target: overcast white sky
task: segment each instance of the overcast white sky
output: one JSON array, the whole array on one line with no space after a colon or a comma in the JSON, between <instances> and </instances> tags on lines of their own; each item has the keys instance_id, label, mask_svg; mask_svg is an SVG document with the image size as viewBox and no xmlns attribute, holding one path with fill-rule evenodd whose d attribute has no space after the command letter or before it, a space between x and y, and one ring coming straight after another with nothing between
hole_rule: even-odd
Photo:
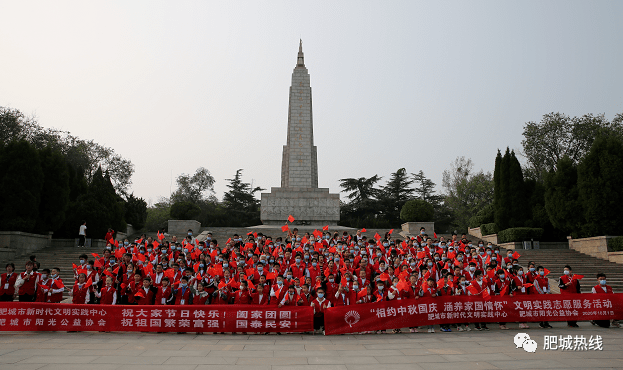
<instances>
[{"instance_id":1,"label":"overcast white sky","mask_svg":"<svg viewBox=\"0 0 623 370\"><path fill-rule=\"evenodd\" d=\"M19 1L4 1L0 7L0 105L19 109L28 115L35 115L42 126L61 129L110 147L135 164L132 192L151 202L170 193L172 179L182 173L193 173L200 165L208 168L216 180L215 189L220 199L236 169L244 169L243 180L268 189L280 185L282 147L286 142L288 92L300 37L303 41L305 62L311 76L315 141L318 148L319 186L339 192L339 178L380 175L384 177L404 166L411 174L421 170L440 186L442 173L458 155L473 159L476 169L492 170L497 148L520 149L524 122L537 120L552 110L574 115L605 113L609 119L623 110L623 1L610 1L242 1Z\"/></svg>"}]
</instances>

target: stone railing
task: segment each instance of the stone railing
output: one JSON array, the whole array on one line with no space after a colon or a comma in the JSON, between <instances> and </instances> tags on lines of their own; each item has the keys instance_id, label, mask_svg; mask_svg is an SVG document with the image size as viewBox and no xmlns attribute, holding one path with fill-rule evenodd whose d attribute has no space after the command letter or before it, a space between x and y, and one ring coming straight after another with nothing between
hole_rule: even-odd
<instances>
[{"instance_id":1,"label":"stone railing","mask_svg":"<svg viewBox=\"0 0 623 370\"><path fill-rule=\"evenodd\" d=\"M608 241L616 236L601 236L586 238L574 239L568 236L569 248L595 257L617 263L623 263L623 252L614 252L608 250Z\"/></svg>"}]
</instances>

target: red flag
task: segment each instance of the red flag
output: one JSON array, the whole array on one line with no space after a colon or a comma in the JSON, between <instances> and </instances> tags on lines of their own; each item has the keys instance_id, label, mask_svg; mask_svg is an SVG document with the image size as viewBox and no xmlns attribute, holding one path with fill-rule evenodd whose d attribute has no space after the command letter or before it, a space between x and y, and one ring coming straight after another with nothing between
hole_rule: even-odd
<instances>
[{"instance_id":1,"label":"red flag","mask_svg":"<svg viewBox=\"0 0 623 370\"><path fill-rule=\"evenodd\" d=\"M399 291L407 291L409 288L409 283L408 283L404 280L400 280L396 287Z\"/></svg>"},{"instance_id":2,"label":"red flag","mask_svg":"<svg viewBox=\"0 0 623 370\"><path fill-rule=\"evenodd\" d=\"M439 280L438 280L437 284L437 288L440 289L444 288L445 282L443 278Z\"/></svg>"},{"instance_id":3,"label":"red flag","mask_svg":"<svg viewBox=\"0 0 623 370\"><path fill-rule=\"evenodd\" d=\"M572 279L574 279L581 280L584 276L585 275L574 274Z\"/></svg>"},{"instance_id":4,"label":"red flag","mask_svg":"<svg viewBox=\"0 0 623 370\"><path fill-rule=\"evenodd\" d=\"M384 273L380 275L380 280L385 281L389 281L390 278L389 277L388 273Z\"/></svg>"},{"instance_id":5,"label":"red flag","mask_svg":"<svg viewBox=\"0 0 623 370\"><path fill-rule=\"evenodd\" d=\"M520 255L517 251L515 251L512 256L513 259L519 259Z\"/></svg>"},{"instance_id":6,"label":"red flag","mask_svg":"<svg viewBox=\"0 0 623 370\"><path fill-rule=\"evenodd\" d=\"M141 289L135 293L134 296L136 297L145 298L145 295L143 290Z\"/></svg>"},{"instance_id":7,"label":"red flag","mask_svg":"<svg viewBox=\"0 0 623 370\"><path fill-rule=\"evenodd\" d=\"M92 256L98 259L101 258L97 253L91 253Z\"/></svg>"},{"instance_id":8,"label":"red flag","mask_svg":"<svg viewBox=\"0 0 623 370\"><path fill-rule=\"evenodd\" d=\"M380 240L381 238L381 236L377 233L375 233L374 237L376 240Z\"/></svg>"},{"instance_id":9,"label":"red flag","mask_svg":"<svg viewBox=\"0 0 623 370\"><path fill-rule=\"evenodd\" d=\"M253 232L254 239L255 237L256 239L258 235L257 232Z\"/></svg>"},{"instance_id":10,"label":"red flag","mask_svg":"<svg viewBox=\"0 0 623 370\"><path fill-rule=\"evenodd\" d=\"M113 273L107 270L105 270L104 269L103 274L109 276L114 277Z\"/></svg>"},{"instance_id":11,"label":"red flag","mask_svg":"<svg viewBox=\"0 0 623 370\"><path fill-rule=\"evenodd\" d=\"M232 279L231 279L228 285L234 289L238 289L240 288L240 284L234 280Z\"/></svg>"},{"instance_id":12,"label":"red flag","mask_svg":"<svg viewBox=\"0 0 623 370\"><path fill-rule=\"evenodd\" d=\"M74 263L72 263L73 269L76 270L77 269L77 265Z\"/></svg>"},{"instance_id":13,"label":"red flag","mask_svg":"<svg viewBox=\"0 0 623 370\"><path fill-rule=\"evenodd\" d=\"M362 232L364 233L368 231L364 228L362 228L361 231Z\"/></svg>"},{"instance_id":14,"label":"red flag","mask_svg":"<svg viewBox=\"0 0 623 370\"><path fill-rule=\"evenodd\" d=\"M544 268L544 276L547 276L550 272L548 269Z\"/></svg>"},{"instance_id":15,"label":"red flag","mask_svg":"<svg viewBox=\"0 0 623 370\"><path fill-rule=\"evenodd\" d=\"M290 230L289 229L288 225L285 225L281 227L282 232L286 232Z\"/></svg>"},{"instance_id":16,"label":"red flag","mask_svg":"<svg viewBox=\"0 0 623 370\"><path fill-rule=\"evenodd\" d=\"M272 272L274 273L268 273L266 274L266 278L267 280L271 280L276 278L276 273Z\"/></svg>"},{"instance_id":17,"label":"red flag","mask_svg":"<svg viewBox=\"0 0 623 370\"><path fill-rule=\"evenodd\" d=\"M531 287L534 285L531 283L526 283L522 285L524 286L522 287L527 288Z\"/></svg>"},{"instance_id":18,"label":"red flag","mask_svg":"<svg viewBox=\"0 0 623 370\"><path fill-rule=\"evenodd\" d=\"M469 292L473 294L471 295L478 295L479 292L478 292L477 288L472 285L471 284L468 288Z\"/></svg>"},{"instance_id":19,"label":"red flag","mask_svg":"<svg viewBox=\"0 0 623 370\"><path fill-rule=\"evenodd\" d=\"M87 288L91 286L92 286L92 280L90 276L88 280L86 283L85 288Z\"/></svg>"},{"instance_id":20,"label":"red flag","mask_svg":"<svg viewBox=\"0 0 623 370\"><path fill-rule=\"evenodd\" d=\"M58 289L65 288L65 287L61 280L56 280L53 285Z\"/></svg>"},{"instance_id":21,"label":"red flag","mask_svg":"<svg viewBox=\"0 0 623 370\"><path fill-rule=\"evenodd\" d=\"M295 218L291 215L289 215L288 220L290 223L294 222L295 220Z\"/></svg>"},{"instance_id":22,"label":"red flag","mask_svg":"<svg viewBox=\"0 0 623 370\"><path fill-rule=\"evenodd\" d=\"M229 238L226 243L227 244L229 244L231 242L231 238Z\"/></svg>"},{"instance_id":23,"label":"red flag","mask_svg":"<svg viewBox=\"0 0 623 370\"><path fill-rule=\"evenodd\" d=\"M247 279L248 289L251 290L255 289L255 287L251 280Z\"/></svg>"},{"instance_id":24,"label":"red flag","mask_svg":"<svg viewBox=\"0 0 623 370\"><path fill-rule=\"evenodd\" d=\"M437 235L434 231L434 238L437 239Z\"/></svg>"},{"instance_id":25,"label":"red flag","mask_svg":"<svg viewBox=\"0 0 623 370\"><path fill-rule=\"evenodd\" d=\"M137 259L141 261L141 262L145 262L146 258L144 254L140 253L137 255Z\"/></svg>"},{"instance_id":26,"label":"red flag","mask_svg":"<svg viewBox=\"0 0 623 370\"><path fill-rule=\"evenodd\" d=\"M94 267L97 268L101 268L102 266L103 265L99 262L100 261L96 259L94 262Z\"/></svg>"},{"instance_id":27,"label":"red flag","mask_svg":"<svg viewBox=\"0 0 623 370\"><path fill-rule=\"evenodd\" d=\"M218 286L219 291L221 289L227 285L224 281L220 281L218 285Z\"/></svg>"},{"instance_id":28,"label":"red flag","mask_svg":"<svg viewBox=\"0 0 623 370\"><path fill-rule=\"evenodd\" d=\"M367 295L367 288L365 288L361 290L357 295L357 299L361 299Z\"/></svg>"},{"instance_id":29,"label":"red flag","mask_svg":"<svg viewBox=\"0 0 623 370\"><path fill-rule=\"evenodd\" d=\"M323 231L328 231L329 229L329 225L323 226Z\"/></svg>"},{"instance_id":30,"label":"red flag","mask_svg":"<svg viewBox=\"0 0 623 370\"><path fill-rule=\"evenodd\" d=\"M500 293L500 296L503 296L507 294L508 290L508 286L505 286ZM484 294L483 295L484 297Z\"/></svg>"},{"instance_id":31,"label":"red flag","mask_svg":"<svg viewBox=\"0 0 623 370\"><path fill-rule=\"evenodd\" d=\"M484 300L490 300L491 298L491 297L487 289L484 289L482 295Z\"/></svg>"},{"instance_id":32,"label":"red flag","mask_svg":"<svg viewBox=\"0 0 623 370\"><path fill-rule=\"evenodd\" d=\"M158 231L158 238L159 240L163 240L165 237L163 233L159 233Z\"/></svg>"},{"instance_id":33,"label":"red flag","mask_svg":"<svg viewBox=\"0 0 623 370\"><path fill-rule=\"evenodd\" d=\"M391 229L389 232L390 235L393 233L394 229Z\"/></svg>"},{"instance_id":34,"label":"red flag","mask_svg":"<svg viewBox=\"0 0 623 370\"><path fill-rule=\"evenodd\" d=\"M247 236L249 236L253 234L253 232L251 231L247 233Z\"/></svg>"},{"instance_id":35,"label":"red flag","mask_svg":"<svg viewBox=\"0 0 623 370\"><path fill-rule=\"evenodd\" d=\"M416 254L417 259L423 259L425 256L425 252L417 252L417 256Z\"/></svg>"},{"instance_id":36,"label":"red flag","mask_svg":"<svg viewBox=\"0 0 623 370\"><path fill-rule=\"evenodd\" d=\"M118 272L120 268L120 266L117 266L113 271L113 272L115 275L119 273Z\"/></svg>"},{"instance_id":37,"label":"red flag","mask_svg":"<svg viewBox=\"0 0 623 370\"><path fill-rule=\"evenodd\" d=\"M322 236L322 232L318 231L319 230L314 230L313 234L316 238L320 238Z\"/></svg>"}]
</instances>

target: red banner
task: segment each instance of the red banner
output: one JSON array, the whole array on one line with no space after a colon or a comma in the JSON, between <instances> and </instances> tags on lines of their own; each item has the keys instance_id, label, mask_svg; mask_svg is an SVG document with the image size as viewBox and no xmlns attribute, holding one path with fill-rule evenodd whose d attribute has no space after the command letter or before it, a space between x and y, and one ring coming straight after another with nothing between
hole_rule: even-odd
<instances>
[{"instance_id":1,"label":"red banner","mask_svg":"<svg viewBox=\"0 0 623 370\"><path fill-rule=\"evenodd\" d=\"M133 331L156 332L304 332L313 330L313 307L283 307L251 305L198 305L172 306L95 305L36 303L0 302L0 330L5 331Z\"/></svg>"},{"instance_id":2,"label":"red banner","mask_svg":"<svg viewBox=\"0 0 623 370\"><path fill-rule=\"evenodd\" d=\"M451 296L388 301L329 308L325 313L325 331L327 335L411 327L439 324L487 322L529 322L552 321L579 321L613 319L623 319L623 294L592 294L556 295L494 296L485 301L481 296Z\"/></svg>"}]
</instances>

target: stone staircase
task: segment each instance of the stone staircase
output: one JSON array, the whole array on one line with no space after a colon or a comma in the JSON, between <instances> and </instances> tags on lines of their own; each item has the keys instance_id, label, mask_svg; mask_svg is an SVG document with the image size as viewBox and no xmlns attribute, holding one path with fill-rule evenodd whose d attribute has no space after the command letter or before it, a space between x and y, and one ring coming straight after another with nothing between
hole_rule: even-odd
<instances>
[{"instance_id":1,"label":"stone staircase","mask_svg":"<svg viewBox=\"0 0 623 370\"><path fill-rule=\"evenodd\" d=\"M574 250L566 249L536 249L534 250L517 250L520 254L519 262L522 266L526 266L530 261L534 261L537 265L541 265L549 270L551 279L555 280L557 285L558 278L563 274L565 264L569 265L575 274L579 274L586 276L580 281L582 293L590 293L592 289L597 283L596 274L602 272L606 274L608 283L613 289L614 292L619 293L623 292L623 266L619 264L594 257Z\"/></svg>"}]
</instances>

